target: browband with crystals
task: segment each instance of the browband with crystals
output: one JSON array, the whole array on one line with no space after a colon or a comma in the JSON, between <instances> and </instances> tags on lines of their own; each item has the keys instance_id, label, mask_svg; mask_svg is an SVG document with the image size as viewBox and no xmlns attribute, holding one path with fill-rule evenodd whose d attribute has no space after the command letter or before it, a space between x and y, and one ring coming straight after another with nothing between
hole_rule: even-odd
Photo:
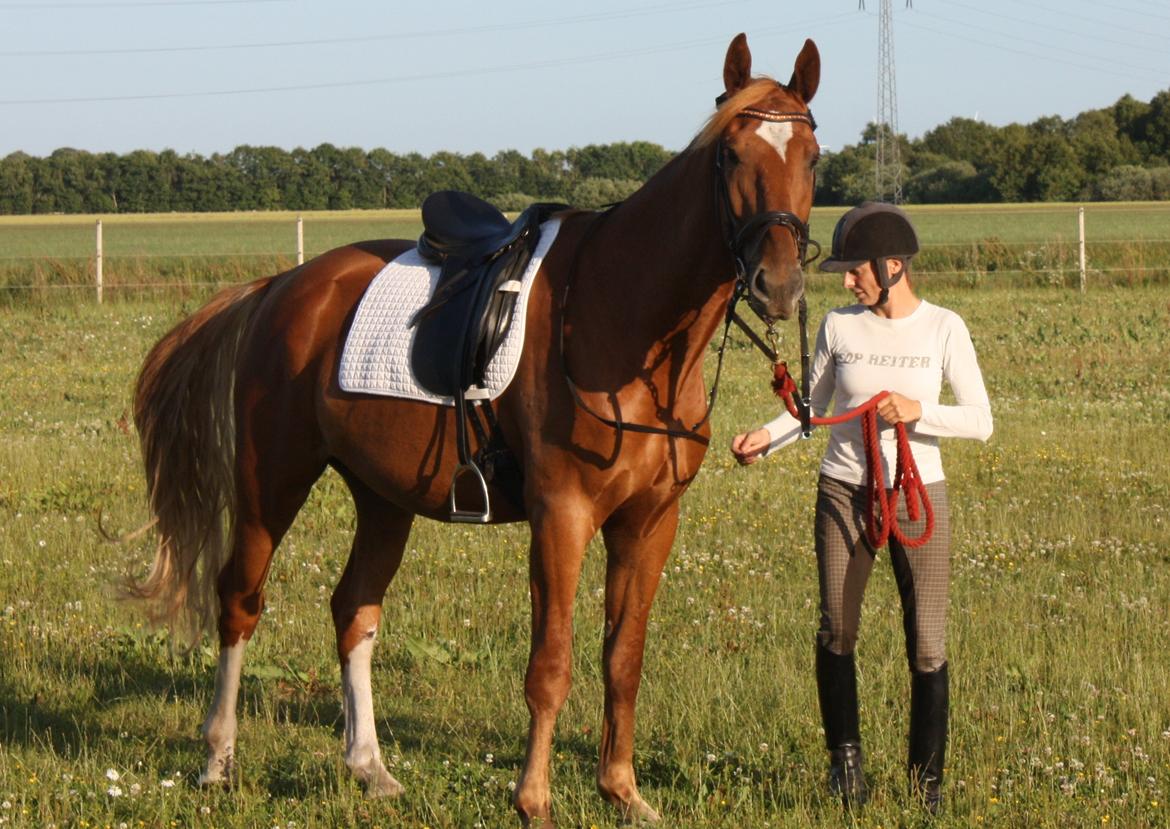
<instances>
[{"instance_id":1,"label":"browband with crystals","mask_svg":"<svg viewBox=\"0 0 1170 829\"><path fill-rule=\"evenodd\" d=\"M815 131L817 124L811 112L783 112L768 110L762 110L750 107L738 112L737 117L746 117L769 122L805 122Z\"/></svg>"},{"instance_id":2,"label":"browband with crystals","mask_svg":"<svg viewBox=\"0 0 1170 829\"><path fill-rule=\"evenodd\" d=\"M763 110L752 107L748 107L737 113L737 117L745 117L772 122L805 122L815 131L817 124L811 112L784 112L769 110ZM730 95L725 91L714 100L718 108L729 99ZM784 87L777 82L777 86Z\"/></svg>"}]
</instances>

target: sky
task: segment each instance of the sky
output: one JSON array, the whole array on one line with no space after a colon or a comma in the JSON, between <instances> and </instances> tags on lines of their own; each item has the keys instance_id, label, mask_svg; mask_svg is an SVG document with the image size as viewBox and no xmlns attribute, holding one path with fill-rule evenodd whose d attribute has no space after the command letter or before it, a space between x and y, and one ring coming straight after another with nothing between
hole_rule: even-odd
<instances>
[{"instance_id":1,"label":"sky","mask_svg":"<svg viewBox=\"0 0 1170 829\"><path fill-rule=\"evenodd\" d=\"M755 72L787 81L805 37L815 40L822 58L821 85L812 106L821 143L831 150L856 142L877 111L879 0L675 0L594 0L587 4L536 3L525 0L431 0L407 3L379 0L0 0L0 158L16 150L43 157L62 147L119 154L139 149L208 155L246 144L310 148L322 143L405 153L559 150L599 143L647 140L673 150L683 149L712 110L729 41L740 31L747 34ZM912 0L892 0L898 130L914 138L956 116L1002 125L1108 106L1127 93L1143 101L1170 87L1170 3L1165 0Z\"/></svg>"}]
</instances>

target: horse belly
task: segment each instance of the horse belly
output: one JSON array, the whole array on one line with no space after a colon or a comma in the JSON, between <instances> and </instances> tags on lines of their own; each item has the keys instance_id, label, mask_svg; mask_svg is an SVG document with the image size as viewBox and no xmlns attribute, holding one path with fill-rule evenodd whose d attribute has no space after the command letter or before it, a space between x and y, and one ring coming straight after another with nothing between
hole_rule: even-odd
<instances>
[{"instance_id":1,"label":"horse belly","mask_svg":"<svg viewBox=\"0 0 1170 829\"><path fill-rule=\"evenodd\" d=\"M385 499L406 510L438 520L447 520L449 492L458 461L453 408L393 398L341 394L341 399L332 402L322 426L331 460L349 474L354 475ZM493 523L521 520L525 517L522 505L515 504L500 487L489 486ZM473 480L463 475L456 497L460 505L477 505L482 499Z\"/></svg>"}]
</instances>

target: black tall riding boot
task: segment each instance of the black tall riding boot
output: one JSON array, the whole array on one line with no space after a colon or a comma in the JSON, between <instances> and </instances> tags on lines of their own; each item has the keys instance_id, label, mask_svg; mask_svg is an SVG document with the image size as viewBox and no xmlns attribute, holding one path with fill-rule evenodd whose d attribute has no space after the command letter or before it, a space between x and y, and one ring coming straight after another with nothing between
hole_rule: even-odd
<instances>
[{"instance_id":1,"label":"black tall riding boot","mask_svg":"<svg viewBox=\"0 0 1170 829\"><path fill-rule=\"evenodd\" d=\"M937 671L926 673L912 671L908 771L912 794L933 814L938 812L942 802L942 782L948 731L948 668L945 662Z\"/></svg>"},{"instance_id":2,"label":"black tall riding boot","mask_svg":"<svg viewBox=\"0 0 1170 829\"><path fill-rule=\"evenodd\" d=\"M847 807L859 807L867 801L868 793L863 773L854 654L837 655L818 643L816 649L816 674L819 700L827 747L830 753L829 788L832 793L840 796Z\"/></svg>"}]
</instances>

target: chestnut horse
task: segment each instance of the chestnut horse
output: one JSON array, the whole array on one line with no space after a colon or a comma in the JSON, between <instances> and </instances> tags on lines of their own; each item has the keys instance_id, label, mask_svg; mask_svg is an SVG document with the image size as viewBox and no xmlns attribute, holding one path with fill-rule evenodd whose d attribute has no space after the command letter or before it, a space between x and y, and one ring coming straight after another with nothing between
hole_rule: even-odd
<instances>
[{"instance_id":1,"label":"chestnut horse","mask_svg":"<svg viewBox=\"0 0 1170 829\"><path fill-rule=\"evenodd\" d=\"M605 212L568 211L531 289L523 354L513 381L494 404L499 430L523 473L523 503L510 504L504 491L492 491L493 520L530 523L531 648L524 687L530 720L525 759L513 800L523 822L550 819L549 759L555 720L569 692L574 599L586 544L600 529L607 549L603 659L605 693L597 787L631 821L654 821L658 814L638 795L633 764L635 711L649 610L678 525L679 499L697 473L710 437L702 362L739 281L756 310L769 321L789 318L804 290L804 257L818 148L808 107L819 83L819 55L813 41L805 41L788 84L751 75L751 55L742 33L729 44L717 109L695 139L629 199ZM225 290L163 337L146 358L136 387L135 414L161 544L151 572L132 588L161 622L218 629L220 649L214 697L202 729L209 751L202 783L228 782L235 762L236 708L244 647L257 626L274 551L326 466L337 470L353 495L358 520L350 557L330 602L342 671L346 763L372 797L403 792L380 759L371 688L371 659L384 594L399 565L415 514L446 521L448 488L457 462L453 408L406 400L343 392L337 383L341 349L362 293L384 265L413 246L410 241L382 240L341 247L283 274Z\"/></svg>"}]
</instances>

